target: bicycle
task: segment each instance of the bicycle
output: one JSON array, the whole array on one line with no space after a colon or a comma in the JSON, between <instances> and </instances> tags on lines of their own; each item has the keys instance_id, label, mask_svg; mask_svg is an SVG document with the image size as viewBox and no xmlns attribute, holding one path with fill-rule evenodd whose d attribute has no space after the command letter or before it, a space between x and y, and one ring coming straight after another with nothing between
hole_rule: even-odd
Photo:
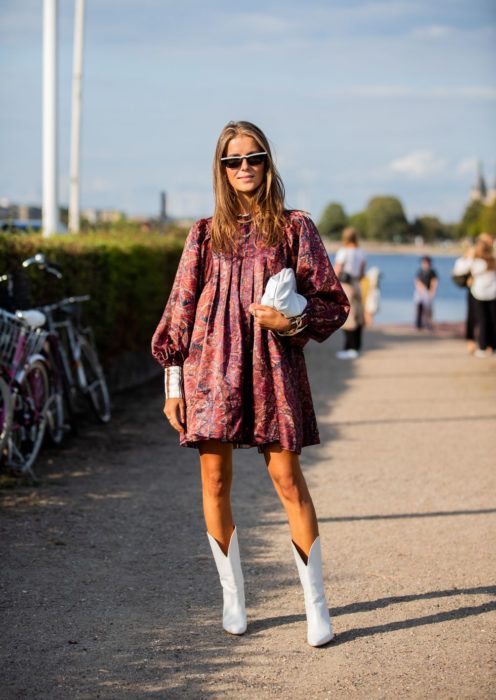
<instances>
[{"instance_id":1,"label":"bicycle","mask_svg":"<svg viewBox=\"0 0 496 700\"><path fill-rule=\"evenodd\" d=\"M3 448L9 433L12 421L11 410L11 399L9 387L5 381L0 375L0 457L3 452Z\"/></svg>"},{"instance_id":2,"label":"bicycle","mask_svg":"<svg viewBox=\"0 0 496 700\"><path fill-rule=\"evenodd\" d=\"M79 391L89 402L92 409L101 422L108 423L111 417L110 397L104 373L99 361L90 327L84 327L81 322L81 304L89 300L89 294L75 297L68 297L54 304L39 307L40 311L46 316L51 363L61 377L65 392L67 411L72 417L77 411L76 391ZM59 318L63 314L66 318Z\"/></svg>"},{"instance_id":3,"label":"bicycle","mask_svg":"<svg viewBox=\"0 0 496 700\"><path fill-rule=\"evenodd\" d=\"M104 374L99 361L91 328L81 323L81 304L90 299L89 295L66 298L56 303L29 310L12 312L0 308L0 459L17 475L29 473L36 482L33 466L47 431L53 443L59 444L69 428L65 420L67 416L74 423L77 392L87 398L99 419L106 424L111 418L109 394ZM34 264L60 279L63 275L56 266L48 262L42 253L23 261L23 269ZM0 276L0 282L7 282L7 296L5 302L11 308L16 308L15 278L19 273ZM23 305L29 297L25 287Z\"/></svg>"},{"instance_id":4,"label":"bicycle","mask_svg":"<svg viewBox=\"0 0 496 700\"><path fill-rule=\"evenodd\" d=\"M30 474L33 480L37 480L32 467L42 445L48 418L56 397L51 393L46 359L41 353L48 334L39 326L43 323L42 315L35 312L20 312L14 315L0 308L0 368L2 380L2 401L1 410L2 436L1 453L8 468L17 475Z\"/></svg>"},{"instance_id":5,"label":"bicycle","mask_svg":"<svg viewBox=\"0 0 496 700\"><path fill-rule=\"evenodd\" d=\"M90 295L68 297L56 303L37 307L46 318L46 327L49 333L48 340L50 356L50 364L54 373L56 382L61 386L68 414L72 418L77 408L75 395L77 391L86 398L98 419L105 424L111 420L111 410L109 393L104 373L99 360L91 327L82 324L82 304L91 299ZM52 263L42 254L38 253L33 257L23 261L22 267L27 268L34 264L40 269L49 273L60 279L63 275L59 268Z\"/></svg>"}]
</instances>

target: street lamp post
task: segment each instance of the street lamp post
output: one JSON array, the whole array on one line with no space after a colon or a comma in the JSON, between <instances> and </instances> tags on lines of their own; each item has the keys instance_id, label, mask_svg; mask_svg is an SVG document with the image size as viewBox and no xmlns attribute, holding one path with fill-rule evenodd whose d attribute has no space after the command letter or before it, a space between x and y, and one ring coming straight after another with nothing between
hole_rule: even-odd
<instances>
[{"instance_id":1,"label":"street lamp post","mask_svg":"<svg viewBox=\"0 0 496 700\"><path fill-rule=\"evenodd\" d=\"M58 197L57 186L58 169L57 136L57 24L58 0L44 0L43 17L43 90L42 113L43 117L42 136L42 161L42 187L43 191L42 214L43 235L47 237L58 231L59 227Z\"/></svg>"},{"instance_id":2,"label":"street lamp post","mask_svg":"<svg viewBox=\"0 0 496 700\"><path fill-rule=\"evenodd\" d=\"M83 62L84 18L84 0L76 0L74 31L73 81L72 86L72 107L71 140L70 183L69 218L69 230L75 233L79 232L80 226L80 159L81 125L82 84Z\"/></svg>"}]
</instances>

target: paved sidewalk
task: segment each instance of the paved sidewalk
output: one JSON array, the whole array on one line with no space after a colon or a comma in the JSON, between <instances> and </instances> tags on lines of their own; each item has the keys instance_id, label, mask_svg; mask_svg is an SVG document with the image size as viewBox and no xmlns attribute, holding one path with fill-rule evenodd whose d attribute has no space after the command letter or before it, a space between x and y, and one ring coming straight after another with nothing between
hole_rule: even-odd
<instances>
[{"instance_id":1,"label":"paved sidewalk","mask_svg":"<svg viewBox=\"0 0 496 700\"><path fill-rule=\"evenodd\" d=\"M235 451L234 505L246 580L249 623L247 635L239 638L223 634L221 627L221 594L202 523L197 450L177 447L177 438L161 416L161 381L123 396L111 427L87 425L60 450L47 451L40 465L41 486L0 490L1 606L1 699L146 698L308 699L489 698L496 697L495 640L496 634L496 491L495 487L496 359L478 360L465 355L462 341L388 329L367 333L368 352L355 363L338 362L333 354L342 340L337 336L321 346L311 342L306 351L323 444L303 450L302 460L320 518L328 595L337 636L328 648L312 649L306 645L303 602L284 518L267 476L262 456L254 450Z\"/></svg>"}]
</instances>

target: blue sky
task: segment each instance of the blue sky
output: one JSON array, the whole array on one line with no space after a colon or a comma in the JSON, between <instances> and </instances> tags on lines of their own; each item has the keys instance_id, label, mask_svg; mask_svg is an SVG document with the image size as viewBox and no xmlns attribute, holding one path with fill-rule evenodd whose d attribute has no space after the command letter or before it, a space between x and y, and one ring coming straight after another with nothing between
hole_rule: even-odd
<instances>
[{"instance_id":1,"label":"blue sky","mask_svg":"<svg viewBox=\"0 0 496 700\"><path fill-rule=\"evenodd\" d=\"M120 208L131 214L155 214L161 189L167 190L170 215L194 217L212 213L211 160L220 129L232 118L256 122L270 138L286 186L288 206L306 208L316 220L330 200L341 201L349 214L362 209L373 194L399 195L410 217L427 213L455 221L463 211L479 157L491 184L496 176L496 2L492 0L383 0L270 1L236 4L223 0L173 2L169 0L87 0L82 153L82 207ZM41 202L41 0L0 0L0 60L3 96L0 114L0 196L27 203ZM68 196L70 104L74 2L61 0L59 10L60 200L66 204Z\"/></svg>"}]
</instances>

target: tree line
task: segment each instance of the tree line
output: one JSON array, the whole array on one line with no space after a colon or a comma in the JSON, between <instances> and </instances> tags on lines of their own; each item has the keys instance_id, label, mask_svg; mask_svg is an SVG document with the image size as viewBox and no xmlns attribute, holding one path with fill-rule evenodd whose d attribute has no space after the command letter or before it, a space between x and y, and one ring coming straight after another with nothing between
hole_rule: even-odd
<instances>
[{"instance_id":1,"label":"tree line","mask_svg":"<svg viewBox=\"0 0 496 700\"><path fill-rule=\"evenodd\" d=\"M355 227L363 239L398 242L409 242L420 236L426 242L453 240L476 236L483 231L496 235L496 201L488 206L477 200L468 204L459 223L445 223L435 216L416 217L411 223L406 217L401 201L395 196L373 196L364 210L348 216L343 206L337 202L330 202L325 209L318 223L319 230L322 235L332 239L339 239L343 228L347 226Z\"/></svg>"}]
</instances>

